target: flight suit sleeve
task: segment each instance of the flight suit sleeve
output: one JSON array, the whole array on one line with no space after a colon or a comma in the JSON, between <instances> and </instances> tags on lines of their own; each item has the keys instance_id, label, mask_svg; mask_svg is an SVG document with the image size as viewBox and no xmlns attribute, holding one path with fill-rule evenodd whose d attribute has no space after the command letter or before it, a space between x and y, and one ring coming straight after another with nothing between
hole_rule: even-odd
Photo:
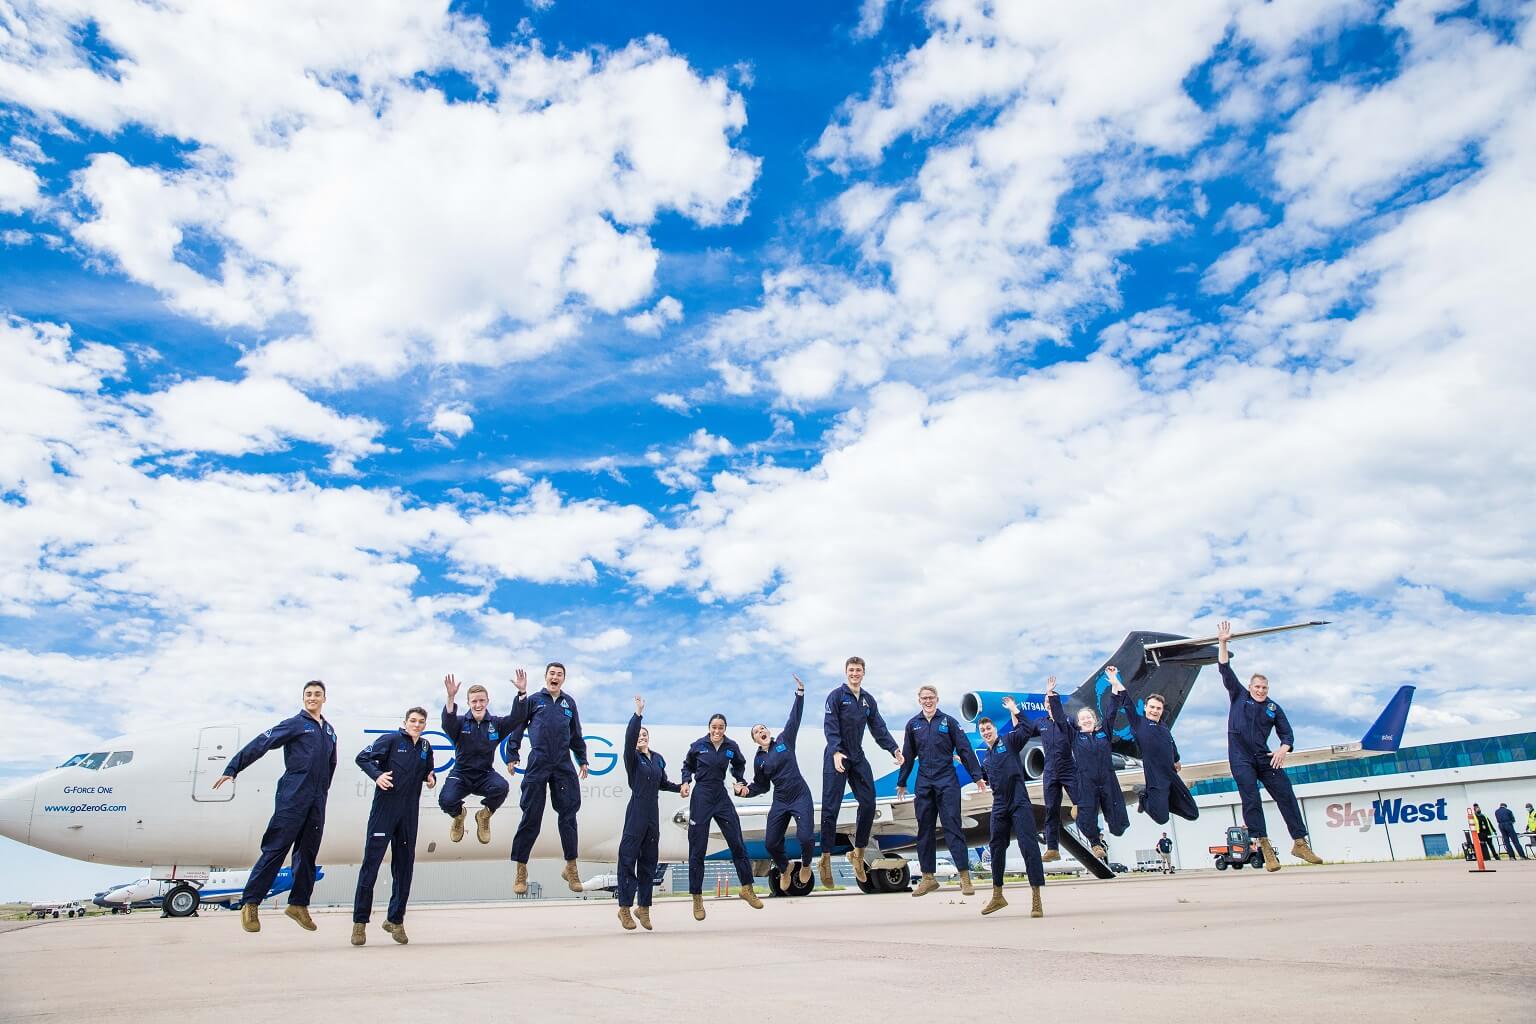
<instances>
[{"instance_id":1,"label":"flight suit sleeve","mask_svg":"<svg viewBox=\"0 0 1536 1024\"><path fill-rule=\"evenodd\" d=\"M658 785L658 790L663 791L676 793L680 793L680 786L676 783L671 782L667 776L665 759L657 754L658 763L660 770Z\"/></svg>"},{"instance_id":2,"label":"flight suit sleeve","mask_svg":"<svg viewBox=\"0 0 1536 1024\"><path fill-rule=\"evenodd\" d=\"M1059 694L1048 694L1047 703L1050 713L1050 727L1069 739L1076 726L1067 721Z\"/></svg>"},{"instance_id":3,"label":"flight suit sleeve","mask_svg":"<svg viewBox=\"0 0 1536 1024\"><path fill-rule=\"evenodd\" d=\"M532 717L531 702L521 694L514 704L514 709L508 717L512 723L508 741L509 765L516 765L520 758L521 743Z\"/></svg>"},{"instance_id":4,"label":"flight suit sleeve","mask_svg":"<svg viewBox=\"0 0 1536 1024\"><path fill-rule=\"evenodd\" d=\"M1039 735L1040 727L1037 722L1021 718L1003 735L1002 740L1006 748L1016 754L1022 751L1030 738Z\"/></svg>"},{"instance_id":5,"label":"flight suit sleeve","mask_svg":"<svg viewBox=\"0 0 1536 1024\"><path fill-rule=\"evenodd\" d=\"M327 788L334 777L338 763L337 750L337 746L333 738L330 748L329 763L329 769L327 779Z\"/></svg>"},{"instance_id":6,"label":"flight suit sleeve","mask_svg":"<svg viewBox=\"0 0 1536 1024\"><path fill-rule=\"evenodd\" d=\"M727 740L736 755L731 758L731 773L739 784L746 785L745 774L745 763L738 745L732 740Z\"/></svg>"},{"instance_id":7,"label":"flight suit sleeve","mask_svg":"<svg viewBox=\"0 0 1536 1024\"><path fill-rule=\"evenodd\" d=\"M1293 731L1283 709L1275 703L1276 713L1274 721L1277 736L1281 742L1291 749L1295 750L1295 739Z\"/></svg>"},{"instance_id":8,"label":"flight suit sleeve","mask_svg":"<svg viewBox=\"0 0 1536 1024\"><path fill-rule=\"evenodd\" d=\"M780 738L789 748L794 749L800 723L803 715L804 701L804 694L797 694L794 699L791 711L788 717Z\"/></svg>"},{"instance_id":9,"label":"flight suit sleeve","mask_svg":"<svg viewBox=\"0 0 1536 1024\"><path fill-rule=\"evenodd\" d=\"M1176 740L1170 729L1169 736L1169 741L1172 748L1173 757L1175 764L1180 764L1182 760L1178 749Z\"/></svg>"},{"instance_id":10,"label":"flight suit sleeve","mask_svg":"<svg viewBox=\"0 0 1536 1024\"><path fill-rule=\"evenodd\" d=\"M973 778L985 778L983 770L968 737L960 727L958 721L951 717L950 724L952 742L963 765Z\"/></svg>"},{"instance_id":11,"label":"flight suit sleeve","mask_svg":"<svg viewBox=\"0 0 1536 1024\"><path fill-rule=\"evenodd\" d=\"M898 747L887 726L879 710L875 697L869 696L870 712L868 719L868 726L878 745L889 753L893 754L897 751Z\"/></svg>"},{"instance_id":12,"label":"flight suit sleeve","mask_svg":"<svg viewBox=\"0 0 1536 1024\"><path fill-rule=\"evenodd\" d=\"M571 720L570 747L579 766L586 766L588 762L588 754L586 742L583 733L578 709L573 699L570 704L572 713Z\"/></svg>"},{"instance_id":13,"label":"flight suit sleeve","mask_svg":"<svg viewBox=\"0 0 1536 1024\"><path fill-rule=\"evenodd\" d=\"M255 738L238 752L226 765L223 774L232 778L258 760L272 749L285 746L301 733L302 726L292 720L285 720Z\"/></svg>"},{"instance_id":14,"label":"flight suit sleeve","mask_svg":"<svg viewBox=\"0 0 1536 1024\"><path fill-rule=\"evenodd\" d=\"M374 743L359 752L355 760L357 765L370 779L377 780L387 768L390 750L394 739L393 735L385 734L375 739Z\"/></svg>"},{"instance_id":15,"label":"flight suit sleeve","mask_svg":"<svg viewBox=\"0 0 1536 1024\"><path fill-rule=\"evenodd\" d=\"M453 712L445 703L441 716L440 722L442 731L453 743L457 744L461 733L461 722L455 706Z\"/></svg>"},{"instance_id":16,"label":"flight suit sleeve","mask_svg":"<svg viewBox=\"0 0 1536 1024\"><path fill-rule=\"evenodd\" d=\"M681 783L685 785L691 783L695 775L697 758L695 749L691 744L684 760L681 772Z\"/></svg>"},{"instance_id":17,"label":"flight suit sleeve","mask_svg":"<svg viewBox=\"0 0 1536 1024\"><path fill-rule=\"evenodd\" d=\"M825 707L824 722L824 730L826 742L826 752L828 757L837 753L843 753L840 720L837 710L836 690L827 696Z\"/></svg>"},{"instance_id":18,"label":"flight suit sleeve","mask_svg":"<svg viewBox=\"0 0 1536 1024\"><path fill-rule=\"evenodd\" d=\"M518 695L514 700L512 711L507 716L509 728L513 730L525 730L531 715L531 703L527 695L523 693Z\"/></svg>"},{"instance_id":19,"label":"flight suit sleeve","mask_svg":"<svg viewBox=\"0 0 1536 1024\"><path fill-rule=\"evenodd\" d=\"M626 773L632 780L638 765L638 757L636 746L642 722L641 715L633 714L626 728L622 755Z\"/></svg>"},{"instance_id":20,"label":"flight suit sleeve","mask_svg":"<svg viewBox=\"0 0 1536 1024\"><path fill-rule=\"evenodd\" d=\"M757 796L769 792L772 784L765 771L766 758L762 759L754 759L754 778L748 789L748 797Z\"/></svg>"},{"instance_id":21,"label":"flight suit sleeve","mask_svg":"<svg viewBox=\"0 0 1536 1024\"><path fill-rule=\"evenodd\" d=\"M911 721L905 727L902 747L903 761L898 770L897 787L905 789L915 762L916 748L915 734Z\"/></svg>"},{"instance_id":22,"label":"flight suit sleeve","mask_svg":"<svg viewBox=\"0 0 1536 1024\"><path fill-rule=\"evenodd\" d=\"M1145 721L1128 689L1112 693L1111 708L1106 725L1112 725L1116 713L1120 710L1126 711L1129 726L1133 735L1139 739L1141 729Z\"/></svg>"},{"instance_id":23,"label":"flight suit sleeve","mask_svg":"<svg viewBox=\"0 0 1536 1024\"><path fill-rule=\"evenodd\" d=\"M1231 701L1237 701L1247 692L1240 682L1228 663L1218 663L1218 671Z\"/></svg>"}]
</instances>

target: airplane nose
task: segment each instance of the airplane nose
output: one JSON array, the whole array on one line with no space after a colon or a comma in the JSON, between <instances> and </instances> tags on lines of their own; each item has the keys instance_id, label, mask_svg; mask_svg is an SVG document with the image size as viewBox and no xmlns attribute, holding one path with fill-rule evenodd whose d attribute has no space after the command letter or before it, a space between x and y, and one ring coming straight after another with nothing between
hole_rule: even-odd
<instances>
[{"instance_id":1,"label":"airplane nose","mask_svg":"<svg viewBox=\"0 0 1536 1024\"><path fill-rule=\"evenodd\" d=\"M31 822L36 789L36 784L32 782L24 782L0 791L0 835L24 844L29 843Z\"/></svg>"}]
</instances>

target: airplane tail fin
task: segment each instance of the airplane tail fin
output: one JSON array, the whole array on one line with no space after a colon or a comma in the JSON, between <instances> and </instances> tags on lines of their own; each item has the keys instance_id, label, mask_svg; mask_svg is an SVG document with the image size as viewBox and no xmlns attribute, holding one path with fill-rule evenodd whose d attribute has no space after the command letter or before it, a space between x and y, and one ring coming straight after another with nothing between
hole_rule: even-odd
<instances>
[{"instance_id":1,"label":"airplane tail fin","mask_svg":"<svg viewBox=\"0 0 1536 1024\"><path fill-rule=\"evenodd\" d=\"M1398 751L1416 687L1403 684L1389 702L1375 722L1362 737L1361 743L1362 749L1383 752Z\"/></svg>"}]
</instances>

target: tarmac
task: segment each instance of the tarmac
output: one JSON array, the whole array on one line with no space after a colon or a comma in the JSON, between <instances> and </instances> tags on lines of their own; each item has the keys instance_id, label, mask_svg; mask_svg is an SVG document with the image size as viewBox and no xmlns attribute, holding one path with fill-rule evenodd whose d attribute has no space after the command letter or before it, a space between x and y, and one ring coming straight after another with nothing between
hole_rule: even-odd
<instances>
[{"instance_id":1,"label":"tarmac","mask_svg":"<svg viewBox=\"0 0 1536 1024\"><path fill-rule=\"evenodd\" d=\"M151 913L55 922L0 933L0 1020L29 1021L387 1021L427 1019L573 1021L744 1019L859 1022L1026 1019L1040 1012L1068 1020L1223 1021L1256 1016L1279 1020L1536 1021L1536 863L1499 865L1497 873L1473 876L1461 861L1288 867L1277 874L1207 871L1049 883L1043 919L1030 920L1028 886L1008 887L1009 908L982 919L988 888L964 898L953 885L926 897L833 893L769 901L760 912L733 898L707 900L708 920L695 923L686 900L664 899L653 910L656 932L621 932L612 902L597 900L417 907L406 916L410 945L398 946L383 933L378 909L363 948L349 946L350 913L316 911L317 933L305 932L277 911L265 910L261 934L244 934L234 912L206 912L196 919L168 920Z\"/></svg>"}]
</instances>

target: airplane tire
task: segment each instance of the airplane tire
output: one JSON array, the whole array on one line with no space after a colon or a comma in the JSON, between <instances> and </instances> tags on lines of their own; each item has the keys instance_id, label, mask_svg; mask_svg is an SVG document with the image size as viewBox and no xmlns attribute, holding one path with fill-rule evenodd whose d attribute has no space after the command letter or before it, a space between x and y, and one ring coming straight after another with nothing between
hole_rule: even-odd
<instances>
[{"instance_id":1,"label":"airplane tire","mask_svg":"<svg viewBox=\"0 0 1536 1024\"><path fill-rule=\"evenodd\" d=\"M163 898L163 906L166 916L176 918L190 917L197 911L200 900L197 890L190 886L184 884L173 887Z\"/></svg>"},{"instance_id":2,"label":"airplane tire","mask_svg":"<svg viewBox=\"0 0 1536 1024\"><path fill-rule=\"evenodd\" d=\"M770 868L767 873L768 885L768 891L767 895L771 898L778 898L781 894L779 890L780 872L775 868Z\"/></svg>"},{"instance_id":3,"label":"airplane tire","mask_svg":"<svg viewBox=\"0 0 1536 1024\"><path fill-rule=\"evenodd\" d=\"M869 872L870 878L876 892L883 893L905 892L910 890L911 874L909 866L905 865L898 869L876 869Z\"/></svg>"},{"instance_id":4,"label":"airplane tire","mask_svg":"<svg viewBox=\"0 0 1536 1024\"><path fill-rule=\"evenodd\" d=\"M792 863L789 890L790 895L798 897L808 896L813 892L816 886L816 880L814 874L810 881L803 884L798 881L798 875L795 867Z\"/></svg>"},{"instance_id":5,"label":"airplane tire","mask_svg":"<svg viewBox=\"0 0 1536 1024\"><path fill-rule=\"evenodd\" d=\"M878 894L881 890L876 887L872 879L872 875L866 871L866 881L858 882L855 878L855 882L862 893L869 894Z\"/></svg>"}]
</instances>

